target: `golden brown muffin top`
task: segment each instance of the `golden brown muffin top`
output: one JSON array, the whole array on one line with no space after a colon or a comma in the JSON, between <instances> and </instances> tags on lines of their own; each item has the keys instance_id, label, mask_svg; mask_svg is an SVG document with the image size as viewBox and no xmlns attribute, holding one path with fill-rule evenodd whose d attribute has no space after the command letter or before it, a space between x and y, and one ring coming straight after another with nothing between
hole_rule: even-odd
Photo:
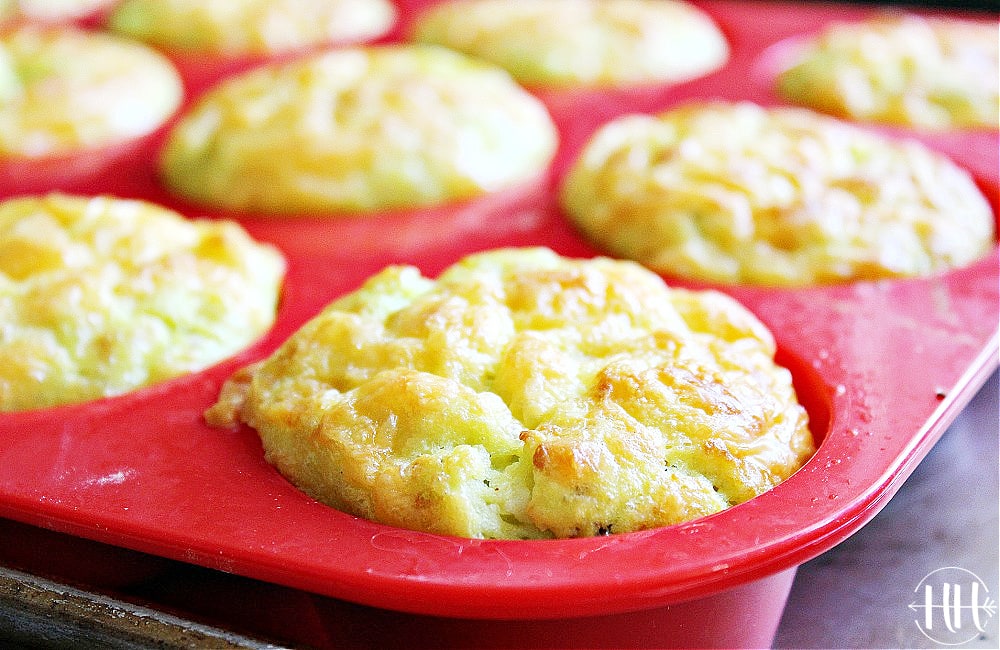
<instances>
[{"instance_id":1,"label":"golden brown muffin top","mask_svg":"<svg viewBox=\"0 0 1000 650\"><path fill-rule=\"evenodd\" d=\"M954 18L927 18L911 14L881 16L859 23L833 22L804 44L777 77L777 91L791 101L846 119L902 125L937 130L961 128L1000 128L1000 49L997 23L979 22Z\"/></svg>"},{"instance_id":2,"label":"golden brown muffin top","mask_svg":"<svg viewBox=\"0 0 1000 650\"><path fill-rule=\"evenodd\" d=\"M0 412L82 402L127 391L204 368L250 345L272 326L285 263L276 250L252 241L238 224L222 221L194 221L150 203L104 197L94 198L55 194L7 200L0 207Z\"/></svg>"},{"instance_id":3,"label":"golden brown muffin top","mask_svg":"<svg viewBox=\"0 0 1000 650\"><path fill-rule=\"evenodd\" d=\"M567 215L600 247L670 275L717 282L788 286L929 275L970 263L984 255L994 244L994 219L991 208L969 174L942 155L914 141L890 139L802 108L763 108L752 103L692 103L655 115L629 115L610 122L596 132L568 171L559 193Z\"/></svg>"},{"instance_id":4,"label":"golden brown muffin top","mask_svg":"<svg viewBox=\"0 0 1000 650\"><path fill-rule=\"evenodd\" d=\"M65 27L23 26L0 32L0 156L35 157L67 154L120 143L149 134L164 124L180 105L183 91L178 73L164 57L143 45L108 35Z\"/></svg>"},{"instance_id":5,"label":"golden brown muffin top","mask_svg":"<svg viewBox=\"0 0 1000 650\"><path fill-rule=\"evenodd\" d=\"M587 536L664 526L716 512L768 490L795 471L814 450L805 412L797 403L789 372L773 364L774 342L766 328L742 306L722 294L668 288L659 277L629 261L564 259L547 249L504 249L469 256L431 280L412 267L388 267L354 292L334 301L267 359L234 375L206 417L217 426L247 423L259 432L269 461L301 489L331 506L391 525L467 537L514 538Z\"/></svg>"},{"instance_id":6,"label":"golden brown muffin top","mask_svg":"<svg viewBox=\"0 0 1000 650\"><path fill-rule=\"evenodd\" d=\"M161 167L166 183L179 195L209 206L279 215L361 212L436 205L475 197L542 177L554 152L558 135L543 104L514 83L504 71L441 48L424 45L342 49L308 57L289 64L262 68L229 80L204 95L174 129L164 148Z\"/></svg>"},{"instance_id":7,"label":"golden brown muffin top","mask_svg":"<svg viewBox=\"0 0 1000 650\"><path fill-rule=\"evenodd\" d=\"M108 27L117 32L170 51L238 56L278 54L331 43L354 43L367 41L385 34L395 23L397 12L391 0L123 0L109 16Z\"/></svg>"},{"instance_id":8,"label":"golden brown muffin top","mask_svg":"<svg viewBox=\"0 0 1000 650\"><path fill-rule=\"evenodd\" d=\"M722 33L710 18L699 9L685 2L670 0L534 0L527 2L511 2L507 0L451 0L433 6L417 17L410 37L417 41L442 45L494 63L506 69L520 82L535 86L620 86L633 84L676 83L704 75L721 67L728 58L728 45Z\"/></svg>"}]
</instances>

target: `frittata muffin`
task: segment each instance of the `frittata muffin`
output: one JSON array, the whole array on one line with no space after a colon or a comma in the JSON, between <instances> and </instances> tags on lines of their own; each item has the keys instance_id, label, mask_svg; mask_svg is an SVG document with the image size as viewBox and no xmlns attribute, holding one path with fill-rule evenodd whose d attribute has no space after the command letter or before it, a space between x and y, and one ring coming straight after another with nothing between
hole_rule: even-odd
<instances>
[{"instance_id":1,"label":"frittata muffin","mask_svg":"<svg viewBox=\"0 0 1000 650\"><path fill-rule=\"evenodd\" d=\"M948 18L926 18L910 14L880 16L861 23L834 22L807 42L776 78L778 93L789 101L846 119L936 130L971 128L997 129L1000 124L1000 49L997 23Z\"/></svg>"},{"instance_id":2,"label":"frittata muffin","mask_svg":"<svg viewBox=\"0 0 1000 650\"><path fill-rule=\"evenodd\" d=\"M990 206L969 174L945 157L914 141L893 140L805 109L789 108L766 109L752 103L692 103L655 115L630 115L612 121L598 130L574 162L562 182L560 197L566 213L588 238L606 250L669 275L712 282L791 286L928 275L968 264L985 254L994 243L994 218Z\"/></svg>"},{"instance_id":3,"label":"frittata muffin","mask_svg":"<svg viewBox=\"0 0 1000 650\"><path fill-rule=\"evenodd\" d=\"M591 536L640 530L691 520L748 500L789 477L812 453L814 444L787 370L774 364L775 340L756 317L723 293L669 289L659 277L631 261L562 258L547 248L501 249L468 256L431 280L411 266L391 266L369 279L361 288L334 301L290 338L272 356L233 375L206 417L216 427L249 423L261 436L267 459L296 486L332 507L394 526L474 538L525 538Z\"/></svg>"},{"instance_id":4,"label":"frittata muffin","mask_svg":"<svg viewBox=\"0 0 1000 650\"><path fill-rule=\"evenodd\" d=\"M272 55L335 43L356 43L368 41L384 35L395 23L397 12L393 3L387 0L123 0L110 15L108 25L109 29L169 51L232 56L259 55Z\"/></svg>"},{"instance_id":5,"label":"frittata muffin","mask_svg":"<svg viewBox=\"0 0 1000 650\"><path fill-rule=\"evenodd\" d=\"M38 27L26 25L0 32L0 158L17 160L64 156L111 147L150 134L162 126L177 110L183 98L181 81L174 67L161 55L143 45L113 36L67 27Z\"/></svg>"},{"instance_id":6,"label":"frittata muffin","mask_svg":"<svg viewBox=\"0 0 1000 650\"><path fill-rule=\"evenodd\" d=\"M0 22L15 21L25 21L49 23L70 22L88 18L108 9L114 4L117 0L0 0Z\"/></svg>"},{"instance_id":7,"label":"frittata muffin","mask_svg":"<svg viewBox=\"0 0 1000 650\"><path fill-rule=\"evenodd\" d=\"M0 202L0 385L0 411L14 411L85 402L119 394L205 368L249 346L272 326L284 270L284 258L273 248L254 242L238 224L224 221L191 220L153 204L132 200L52 194Z\"/></svg>"},{"instance_id":8,"label":"frittata muffin","mask_svg":"<svg viewBox=\"0 0 1000 650\"><path fill-rule=\"evenodd\" d=\"M692 5L674 0L450 0L432 7L417 17L411 35L412 40L443 45L505 67L520 82L533 86L619 86L635 84L676 83L705 75L721 67L728 60L728 45L724 36L708 15Z\"/></svg>"},{"instance_id":9,"label":"frittata muffin","mask_svg":"<svg viewBox=\"0 0 1000 650\"><path fill-rule=\"evenodd\" d=\"M558 135L542 102L516 85L504 71L441 48L426 45L343 49L315 55L283 65L265 67L233 78L203 96L171 132L161 157L162 178L174 193L196 203L225 209L275 215L350 213L430 206L457 201L516 186L543 175L555 151Z\"/></svg>"}]
</instances>

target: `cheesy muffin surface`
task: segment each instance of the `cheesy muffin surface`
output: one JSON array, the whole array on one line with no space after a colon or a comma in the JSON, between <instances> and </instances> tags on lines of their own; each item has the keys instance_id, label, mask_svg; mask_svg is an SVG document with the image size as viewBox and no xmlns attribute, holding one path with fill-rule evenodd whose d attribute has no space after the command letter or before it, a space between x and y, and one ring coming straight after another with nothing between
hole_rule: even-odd
<instances>
[{"instance_id":1,"label":"cheesy muffin surface","mask_svg":"<svg viewBox=\"0 0 1000 650\"><path fill-rule=\"evenodd\" d=\"M165 58L145 46L116 37L64 27L39 27L23 26L0 33L0 156L33 158L73 153L116 144L149 134L164 124L180 105L183 91L178 73Z\"/></svg>"},{"instance_id":2,"label":"cheesy muffin surface","mask_svg":"<svg viewBox=\"0 0 1000 650\"><path fill-rule=\"evenodd\" d=\"M396 19L395 5L389 0L124 0L109 17L108 26L113 30L169 51L214 53L231 56L278 54L330 43L362 42L382 36L392 27Z\"/></svg>"},{"instance_id":3,"label":"cheesy muffin surface","mask_svg":"<svg viewBox=\"0 0 1000 650\"><path fill-rule=\"evenodd\" d=\"M607 250L667 274L713 282L792 286L881 278L923 276L970 263L985 254L995 241L992 209L968 173L943 156L914 141L894 141L804 109L786 108L765 109L751 103L700 103L679 107L658 115L629 115L608 123L595 133L563 179L559 197L566 213L590 239Z\"/></svg>"},{"instance_id":4,"label":"cheesy muffin surface","mask_svg":"<svg viewBox=\"0 0 1000 650\"><path fill-rule=\"evenodd\" d=\"M173 191L193 201L218 207L274 214L350 212L435 205L480 195L541 177L554 153L558 134L543 104L514 83L505 72L443 49L424 45L377 48L353 48L312 56L289 64L255 70L228 81L202 97L171 133L162 154L161 167L164 180Z\"/></svg>"},{"instance_id":5,"label":"cheesy muffin surface","mask_svg":"<svg viewBox=\"0 0 1000 650\"><path fill-rule=\"evenodd\" d=\"M222 221L188 220L159 206L137 201L52 194L47 196L12 199L0 205L0 411L13 411L82 402L127 391L207 367L248 346L272 326L285 262L276 250L252 241L238 224Z\"/></svg>"},{"instance_id":6,"label":"cheesy muffin surface","mask_svg":"<svg viewBox=\"0 0 1000 650\"><path fill-rule=\"evenodd\" d=\"M503 538L573 537L632 531L677 523L719 511L764 492L792 474L813 452L813 442L787 370L774 364L775 341L762 323L735 301L720 293L670 289L658 276L629 261L565 259L545 248L495 250L466 257L431 280L409 265L385 268L354 292L337 299L291 337L272 356L233 375L205 418L218 427L246 422L260 433L268 460L294 484L317 499L346 512L400 527L468 537Z\"/></svg>"},{"instance_id":7,"label":"cheesy muffin surface","mask_svg":"<svg viewBox=\"0 0 1000 650\"><path fill-rule=\"evenodd\" d=\"M997 24L903 14L881 17L860 23L834 22L806 44L777 78L777 91L788 100L843 118L931 129L978 128L996 129L1000 120L1000 50Z\"/></svg>"},{"instance_id":8,"label":"cheesy muffin surface","mask_svg":"<svg viewBox=\"0 0 1000 650\"><path fill-rule=\"evenodd\" d=\"M686 3L672 0L452 0L433 6L417 18L411 33L412 40L443 45L492 62L505 68L521 83L540 86L605 86L686 81L718 69L728 60L728 44L713 21L700 10Z\"/></svg>"}]
</instances>

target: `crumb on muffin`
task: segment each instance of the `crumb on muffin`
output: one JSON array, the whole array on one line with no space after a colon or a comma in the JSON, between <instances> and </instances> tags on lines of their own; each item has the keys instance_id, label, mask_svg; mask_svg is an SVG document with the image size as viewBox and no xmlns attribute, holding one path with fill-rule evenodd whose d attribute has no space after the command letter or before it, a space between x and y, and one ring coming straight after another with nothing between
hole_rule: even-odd
<instances>
[{"instance_id":1,"label":"crumb on muffin","mask_svg":"<svg viewBox=\"0 0 1000 650\"><path fill-rule=\"evenodd\" d=\"M194 202L215 207L276 215L323 214L423 207L468 199L542 177L558 144L555 126L541 102L515 84L504 71L441 48L426 45L342 49L308 57L292 63L258 69L227 81L203 96L172 130L161 157L162 176L169 189Z\"/></svg>"},{"instance_id":2,"label":"crumb on muffin","mask_svg":"<svg viewBox=\"0 0 1000 650\"><path fill-rule=\"evenodd\" d=\"M938 130L961 128L997 128L1000 121L1000 49L996 22L980 22L955 18L927 18L911 14L881 16L859 23L833 22L807 42L777 77L777 90L785 99L841 118Z\"/></svg>"},{"instance_id":3,"label":"crumb on muffin","mask_svg":"<svg viewBox=\"0 0 1000 650\"><path fill-rule=\"evenodd\" d=\"M14 411L83 402L114 395L205 368L249 346L272 326L284 270L284 259L274 248L254 242L237 223L223 221L191 220L153 204L132 200L54 194L13 199L0 203L0 395L0 411Z\"/></svg>"},{"instance_id":4,"label":"crumb on muffin","mask_svg":"<svg viewBox=\"0 0 1000 650\"><path fill-rule=\"evenodd\" d=\"M788 286L928 275L965 265L983 256L994 243L994 217L989 204L968 172L916 141L893 140L805 109L761 107L750 103L691 103L656 115L630 115L608 122L592 136L563 179L559 197L566 213L591 240L606 250L672 276L716 282Z\"/></svg>"},{"instance_id":5,"label":"crumb on muffin","mask_svg":"<svg viewBox=\"0 0 1000 650\"><path fill-rule=\"evenodd\" d=\"M169 51L212 54L233 56L281 54L327 44L359 43L375 39L387 33L396 22L397 10L391 0L227 0L223 2L207 2L203 0L123 0L107 19L109 29Z\"/></svg>"},{"instance_id":6,"label":"crumb on muffin","mask_svg":"<svg viewBox=\"0 0 1000 650\"><path fill-rule=\"evenodd\" d=\"M41 27L25 25L0 33L0 156L35 158L68 154L114 145L147 135L159 128L176 112L184 96L179 74L166 58L143 45L113 36L67 27Z\"/></svg>"},{"instance_id":7,"label":"crumb on muffin","mask_svg":"<svg viewBox=\"0 0 1000 650\"><path fill-rule=\"evenodd\" d=\"M708 15L689 3L673 0L535 0L531 2L509 2L505 0L451 0L433 6L417 16L411 35L412 40L446 46L504 67L521 83L540 86L616 86L633 84L674 83L700 77L721 67L728 58L728 45L724 36Z\"/></svg>"},{"instance_id":8,"label":"crumb on muffin","mask_svg":"<svg viewBox=\"0 0 1000 650\"><path fill-rule=\"evenodd\" d=\"M796 471L814 450L805 410L798 404L789 371L774 364L775 342L764 324L734 300L722 294L668 288L659 276L630 261L566 259L545 248L499 250L470 255L431 280L411 266L391 266L370 278L361 288L334 301L290 338L272 356L235 374L205 418L216 427L250 424L262 438L267 460L300 489L335 508L393 526L475 538L575 537L627 532L678 523L720 511L771 488Z\"/></svg>"}]
</instances>

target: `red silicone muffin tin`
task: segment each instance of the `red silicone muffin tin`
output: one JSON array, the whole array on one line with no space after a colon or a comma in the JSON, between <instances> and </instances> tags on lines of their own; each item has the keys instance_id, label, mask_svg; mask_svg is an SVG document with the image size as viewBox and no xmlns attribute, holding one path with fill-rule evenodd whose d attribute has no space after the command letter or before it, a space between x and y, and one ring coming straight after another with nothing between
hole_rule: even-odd
<instances>
[{"instance_id":1,"label":"red silicone muffin tin","mask_svg":"<svg viewBox=\"0 0 1000 650\"><path fill-rule=\"evenodd\" d=\"M432 275L470 252L501 246L545 245L570 256L599 254L569 225L555 203L554 189L570 160L597 126L624 112L654 112L696 98L747 99L766 105L780 104L770 85L784 45L832 20L858 20L874 12L873 8L717 1L695 3L713 15L731 42L731 61L717 73L680 85L606 91L539 91L560 129L563 142L548 176L537 183L459 205L370 216L271 220L261 216L214 213L173 198L158 185L154 162L158 139L86 183L56 182L49 186L85 194L106 193L155 201L190 215L238 217L255 237L279 245L290 264L276 326L255 346L207 371L95 403L0 415L0 516L78 536L372 606L323 614L330 629L349 625L345 615L407 631L401 617L417 613L443 643L460 644L763 646L771 642L796 566L844 540L877 514L997 364L998 250L970 266L931 278L787 289L707 285L667 277L672 286L719 288L741 301L772 329L780 347L778 361L790 368L820 448L804 468L770 492L716 515L672 527L596 538L538 541L467 540L393 528L352 517L315 502L291 486L266 463L253 430L225 431L206 427L201 415L231 371L270 352L325 304L389 263L410 263ZM893 137L917 137L973 172L997 213L998 133L989 129L923 135L898 128L870 127ZM422 1L400 3L404 20L389 40L398 40ZM206 83L204 74L188 86L193 96ZM24 193L15 182L4 187L4 196Z\"/></svg>"}]
</instances>

